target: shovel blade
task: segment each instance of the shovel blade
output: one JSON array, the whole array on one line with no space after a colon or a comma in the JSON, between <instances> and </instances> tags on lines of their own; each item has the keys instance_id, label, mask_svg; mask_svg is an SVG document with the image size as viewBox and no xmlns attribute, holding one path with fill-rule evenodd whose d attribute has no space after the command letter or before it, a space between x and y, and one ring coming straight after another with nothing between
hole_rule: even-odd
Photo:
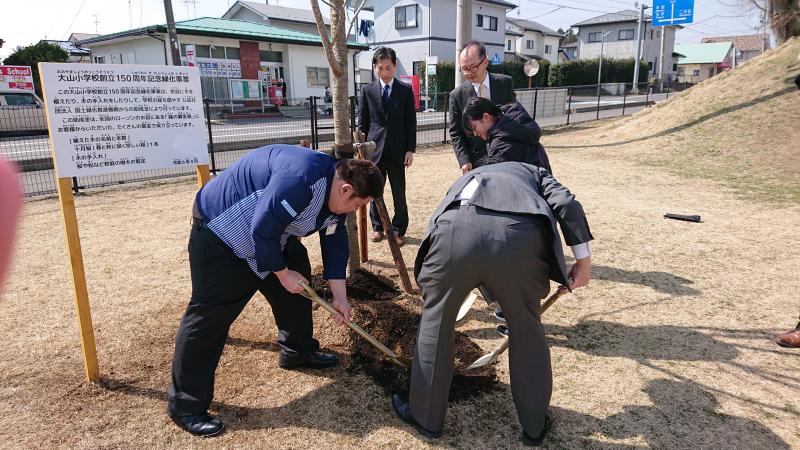
<instances>
[{"instance_id":1,"label":"shovel blade","mask_svg":"<svg viewBox=\"0 0 800 450\"><path fill-rule=\"evenodd\" d=\"M460 308L457 316L456 321L462 320L467 314L470 310L472 306L477 298L476 292L471 292L467 297L462 304Z\"/></svg>"},{"instance_id":2,"label":"shovel blade","mask_svg":"<svg viewBox=\"0 0 800 450\"><path fill-rule=\"evenodd\" d=\"M389 358L389 361L396 365L396 366L410 370L412 366L412 360L409 358L404 357L400 356L395 357Z\"/></svg>"},{"instance_id":3,"label":"shovel blade","mask_svg":"<svg viewBox=\"0 0 800 450\"><path fill-rule=\"evenodd\" d=\"M509 342L507 337L502 344L494 351L482 356L476 360L470 365L465 370L470 370L486 366L496 361L499 356L508 348Z\"/></svg>"}]
</instances>

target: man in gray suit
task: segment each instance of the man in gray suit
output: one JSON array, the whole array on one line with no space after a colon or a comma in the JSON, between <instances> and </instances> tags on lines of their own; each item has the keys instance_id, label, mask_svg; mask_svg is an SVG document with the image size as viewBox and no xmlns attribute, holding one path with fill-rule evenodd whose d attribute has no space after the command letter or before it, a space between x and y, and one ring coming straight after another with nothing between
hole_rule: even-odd
<instances>
[{"instance_id":1,"label":"man in gray suit","mask_svg":"<svg viewBox=\"0 0 800 450\"><path fill-rule=\"evenodd\" d=\"M486 142L466 131L462 123L462 115L467 103L471 98L478 97L488 98L495 104L505 104L515 101L512 78L508 75L488 73L487 69L489 64L485 47L481 42L471 41L463 47L459 54L459 69L463 73L465 81L463 85L457 87L450 92L448 114L449 132L454 151L463 174L473 169L479 159L486 155Z\"/></svg>"},{"instance_id":2,"label":"man in gray suit","mask_svg":"<svg viewBox=\"0 0 800 450\"><path fill-rule=\"evenodd\" d=\"M391 399L397 415L426 437L438 437L442 431L454 364L454 330L457 313L466 295L479 284L483 284L502 306L509 326L509 362L512 395L523 430L522 443L539 445L553 422L547 413L552 389L552 377L549 351L540 318L540 301L550 291L549 279L572 288L588 285L591 268L588 243L592 238L582 207L569 190L558 183L545 169L518 162L502 162L475 168L455 182L431 218L415 262L415 273L424 301L414 355L409 398L395 394ZM572 247L576 262L567 273L556 222L560 225L566 243Z\"/></svg>"}]
</instances>

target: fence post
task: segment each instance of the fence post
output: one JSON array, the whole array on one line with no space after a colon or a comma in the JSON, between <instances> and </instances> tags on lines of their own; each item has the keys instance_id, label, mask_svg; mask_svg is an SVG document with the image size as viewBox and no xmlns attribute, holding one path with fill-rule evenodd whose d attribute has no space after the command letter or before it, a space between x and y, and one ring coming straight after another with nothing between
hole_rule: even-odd
<instances>
[{"instance_id":1,"label":"fence post","mask_svg":"<svg viewBox=\"0 0 800 450\"><path fill-rule=\"evenodd\" d=\"M349 97L350 105L350 115L351 135L356 129L356 114L357 100L356 96Z\"/></svg>"},{"instance_id":2,"label":"fence post","mask_svg":"<svg viewBox=\"0 0 800 450\"><path fill-rule=\"evenodd\" d=\"M443 144L447 142L448 130L448 124L449 102L449 92L444 94L444 106L443 104L444 115L443 124L444 122L443 135Z\"/></svg>"},{"instance_id":3,"label":"fence post","mask_svg":"<svg viewBox=\"0 0 800 450\"><path fill-rule=\"evenodd\" d=\"M572 87L568 87L568 105L567 116L567 120L566 124L569 125L570 121L571 109L572 91Z\"/></svg>"},{"instance_id":4,"label":"fence post","mask_svg":"<svg viewBox=\"0 0 800 450\"><path fill-rule=\"evenodd\" d=\"M670 98L669 97L669 85L667 85L666 88L666 99Z\"/></svg>"},{"instance_id":5,"label":"fence post","mask_svg":"<svg viewBox=\"0 0 800 450\"><path fill-rule=\"evenodd\" d=\"M622 116L624 116L625 115L626 101L627 94L626 83L623 83L623 101Z\"/></svg>"},{"instance_id":6,"label":"fence post","mask_svg":"<svg viewBox=\"0 0 800 450\"><path fill-rule=\"evenodd\" d=\"M213 138L211 126L210 107L211 99L206 97L203 101L205 109L206 121L208 133L208 146L210 155L211 165L211 173L215 175L217 172L215 160L215 156Z\"/></svg>"},{"instance_id":7,"label":"fence post","mask_svg":"<svg viewBox=\"0 0 800 450\"><path fill-rule=\"evenodd\" d=\"M74 194L78 194L80 188L78 182L77 177L72 177L72 189Z\"/></svg>"},{"instance_id":8,"label":"fence post","mask_svg":"<svg viewBox=\"0 0 800 450\"><path fill-rule=\"evenodd\" d=\"M535 88L534 97L533 112L533 116L532 118L535 122L536 118L536 114L538 101L538 95L539 89L537 88Z\"/></svg>"},{"instance_id":9,"label":"fence post","mask_svg":"<svg viewBox=\"0 0 800 450\"><path fill-rule=\"evenodd\" d=\"M316 131L316 126L315 122L316 116L316 97L310 95L309 100L310 126L311 142L311 148L315 150L317 149L317 145L316 138L317 138Z\"/></svg>"},{"instance_id":10,"label":"fence post","mask_svg":"<svg viewBox=\"0 0 800 450\"><path fill-rule=\"evenodd\" d=\"M597 100L596 115L596 119L599 119L600 105L600 92L601 86L599 83L597 86Z\"/></svg>"},{"instance_id":11,"label":"fence post","mask_svg":"<svg viewBox=\"0 0 800 450\"><path fill-rule=\"evenodd\" d=\"M651 90L652 89L648 86L646 90L646 95L645 108L649 108L649 98Z\"/></svg>"}]
</instances>

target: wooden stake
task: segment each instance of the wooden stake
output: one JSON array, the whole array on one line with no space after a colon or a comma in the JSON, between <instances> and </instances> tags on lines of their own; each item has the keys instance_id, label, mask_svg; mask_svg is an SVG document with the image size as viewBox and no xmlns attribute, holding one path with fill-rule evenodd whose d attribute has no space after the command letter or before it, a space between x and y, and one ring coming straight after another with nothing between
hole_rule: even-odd
<instances>
[{"instance_id":1,"label":"wooden stake","mask_svg":"<svg viewBox=\"0 0 800 450\"><path fill-rule=\"evenodd\" d=\"M100 377L94 337L88 293L74 201L71 178L58 178L57 184L68 255L70 263L74 292L74 296L81 342L84 358L85 371L87 380L92 382L98 381Z\"/></svg>"},{"instance_id":2,"label":"wooden stake","mask_svg":"<svg viewBox=\"0 0 800 450\"><path fill-rule=\"evenodd\" d=\"M368 214L366 205L362 205L357 211L357 221L358 235L360 259L361 263L367 262L369 258L368 255L367 226L367 214Z\"/></svg>"},{"instance_id":3,"label":"wooden stake","mask_svg":"<svg viewBox=\"0 0 800 450\"><path fill-rule=\"evenodd\" d=\"M206 184L210 181L210 172L208 163L201 165L197 165L196 170L198 189L202 188Z\"/></svg>"},{"instance_id":4,"label":"wooden stake","mask_svg":"<svg viewBox=\"0 0 800 450\"><path fill-rule=\"evenodd\" d=\"M399 274L402 288L406 293L412 294L414 293L401 251L397 243L396 236L393 229L383 198L378 198L373 201L375 201L384 231L387 237L393 259Z\"/></svg>"}]
</instances>

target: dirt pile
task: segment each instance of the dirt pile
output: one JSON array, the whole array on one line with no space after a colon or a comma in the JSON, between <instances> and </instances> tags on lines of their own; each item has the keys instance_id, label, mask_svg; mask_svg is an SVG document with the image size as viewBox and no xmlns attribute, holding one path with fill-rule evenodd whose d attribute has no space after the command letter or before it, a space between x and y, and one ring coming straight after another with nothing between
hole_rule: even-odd
<instances>
[{"instance_id":1,"label":"dirt pile","mask_svg":"<svg viewBox=\"0 0 800 450\"><path fill-rule=\"evenodd\" d=\"M421 309L421 303L419 297L403 296L393 281L384 276L359 269L347 280L348 294L351 307L351 320L363 328L392 350L403 356L412 357ZM347 371L361 371L369 376L388 393L407 390L410 371L396 367L385 359L382 353L357 334L348 328L338 326L328 321L316 320L315 325L315 335L323 347L344 355ZM498 382L494 365L468 371L464 369L485 352L465 335L456 330L455 343L455 372L450 394L450 400L465 399L482 392L490 391ZM330 298L330 292L321 275L321 268L313 271L312 286L324 298Z\"/></svg>"}]
</instances>

